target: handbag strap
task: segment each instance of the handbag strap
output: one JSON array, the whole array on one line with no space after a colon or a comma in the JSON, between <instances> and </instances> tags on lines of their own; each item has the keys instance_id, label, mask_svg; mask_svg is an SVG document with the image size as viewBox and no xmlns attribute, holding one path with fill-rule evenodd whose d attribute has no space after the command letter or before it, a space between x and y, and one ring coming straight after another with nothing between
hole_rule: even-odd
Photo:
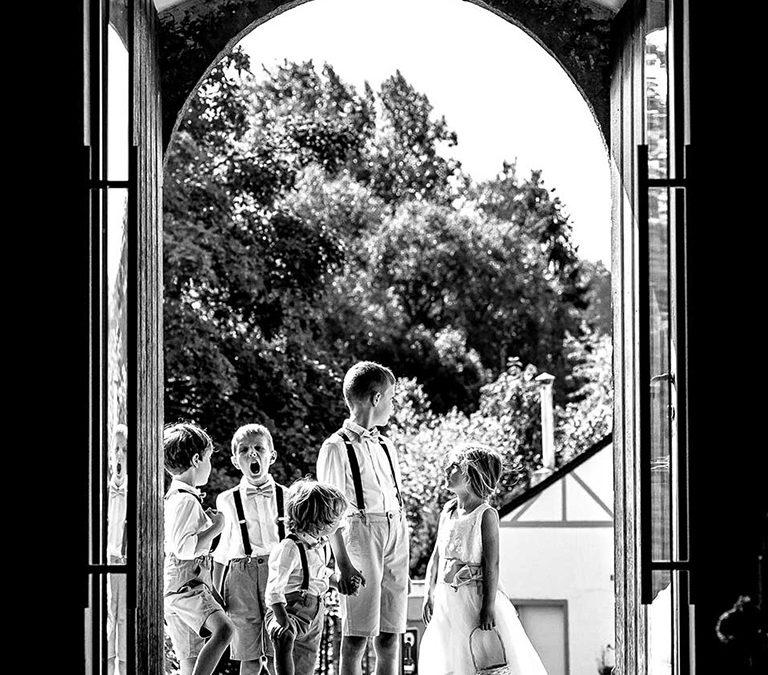
<instances>
[{"instance_id":1,"label":"handbag strap","mask_svg":"<svg viewBox=\"0 0 768 675\"><path fill-rule=\"evenodd\" d=\"M476 631L480 630L479 626L473 629L470 634L469 639L469 644L470 652L475 670L477 673L478 668L475 654L473 648L472 643L472 639ZM494 627L492 630L496 635L499 641L501 647L503 663L495 665L507 665L507 661L506 652L504 645L498 630Z\"/></svg>"}]
</instances>

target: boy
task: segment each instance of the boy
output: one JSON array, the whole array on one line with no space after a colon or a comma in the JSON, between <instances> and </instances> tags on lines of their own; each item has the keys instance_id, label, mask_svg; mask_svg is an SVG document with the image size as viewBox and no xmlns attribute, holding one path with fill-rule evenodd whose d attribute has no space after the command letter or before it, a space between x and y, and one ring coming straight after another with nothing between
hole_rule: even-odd
<instances>
[{"instance_id":1,"label":"boy","mask_svg":"<svg viewBox=\"0 0 768 675\"><path fill-rule=\"evenodd\" d=\"M378 427L386 425L392 413L395 378L391 370L375 362L365 361L353 365L346 374L343 383L343 393L350 415L341 428L326 440L320 450L317 462L317 478L338 487L349 503L344 531L336 532L330 539L339 573L340 602L343 620L340 674L359 675L368 638L372 636L377 657L376 675L396 675L399 635L405 631L408 587L409 553L408 531L401 496L401 481L397 453L393 443L379 432ZM362 566L361 572L355 569L354 564Z\"/></svg>"},{"instance_id":2,"label":"boy","mask_svg":"<svg viewBox=\"0 0 768 675\"><path fill-rule=\"evenodd\" d=\"M211 542L223 528L223 516L212 510L204 511L201 505L202 497L198 487L208 481L211 470L212 441L206 432L192 424L179 423L167 426L164 430L164 446L165 468L173 478L165 497L165 554L164 597L165 623L179 661L182 675L211 675L233 635L234 628L212 593L210 552Z\"/></svg>"},{"instance_id":3,"label":"boy","mask_svg":"<svg viewBox=\"0 0 768 675\"><path fill-rule=\"evenodd\" d=\"M269 558L269 572L265 597L268 608L266 615L267 627L275 648L275 664L277 675L313 675L324 624L323 596L329 587L332 571L327 565L324 539L336 532L347 507L346 499L336 487L309 479L302 479L292 484L286 506L287 522L291 533L274 548Z\"/></svg>"},{"instance_id":4,"label":"boy","mask_svg":"<svg viewBox=\"0 0 768 675\"><path fill-rule=\"evenodd\" d=\"M123 424L116 424L113 435L114 441L109 454L110 476L109 482L107 554L109 565L126 565L125 549L126 539L125 524L127 505L127 483L125 454L127 445L127 427ZM107 574L108 605L107 610L107 673L111 675L115 672L115 657L118 659L117 675L123 675L127 672L126 667L126 574Z\"/></svg>"},{"instance_id":5,"label":"boy","mask_svg":"<svg viewBox=\"0 0 768 675\"><path fill-rule=\"evenodd\" d=\"M225 520L222 535L214 553L214 584L221 594L227 614L235 627L235 633L230 649L230 658L241 662L240 675L257 675L263 663L271 673L273 652L264 621L265 607L264 596L268 573L268 559L271 551L285 535L283 519L284 488L276 483L268 471L276 458L272 436L267 428L257 424L248 424L237 429L231 441L231 462L242 474L241 483L217 496L216 507Z\"/></svg>"}]
</instances>

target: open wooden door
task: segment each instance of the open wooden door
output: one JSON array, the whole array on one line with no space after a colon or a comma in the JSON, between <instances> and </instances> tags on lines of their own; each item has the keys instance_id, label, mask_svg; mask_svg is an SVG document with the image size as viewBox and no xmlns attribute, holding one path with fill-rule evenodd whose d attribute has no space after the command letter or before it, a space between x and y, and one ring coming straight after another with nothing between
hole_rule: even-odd
<instances>
[{"instance_id":1,"label":"open wooden door","mask_svg":"<svg viewBox=\"0 0 768 675\"><path fill-rule=\"evenodd\" d=\"M617 53L612 90L612 143L614 210L613 273L617 282L614 295L617 520L616 524L617 632L617 671L624 673L647 673L655 675L684 675L693 671L690 620L690 557L689 553L686 340L686 217L688 140L687 9L685 0L651 0L626 4L617 20Z\"/></svg>"}]
</instances>

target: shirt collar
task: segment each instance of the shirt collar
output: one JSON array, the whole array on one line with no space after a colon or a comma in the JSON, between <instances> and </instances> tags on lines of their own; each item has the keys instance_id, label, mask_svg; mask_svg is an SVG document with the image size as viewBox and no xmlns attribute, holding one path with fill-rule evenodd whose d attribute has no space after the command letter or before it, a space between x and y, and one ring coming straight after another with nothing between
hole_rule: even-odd
<instances>
[{"instance_id":1,"label":"shirt collar","mask_svg":"<svg viewBox=\"0 0 768 675\"><path fill-rule=\"evenodd\" d=\"M182 481L176 479L172 479L169 488L168 492L170 493L177 490L184 492L190 492L196 496L199 500L202 496L202 492L196 487Z\"/></svg>"},{"instance_id":2,"label":"shirt collar","mask_svg":"<svg viewBox=\"0 0 768 675\"><path fill-rule=\"evenodd\" d=\"M297 537L305 544L308 549L311 549L316 547L324 541L324 538L318 538L307 533L297 533Z\"/></svg>"},{"instance_id":3,"label":"shirt collar","mask_svg":"<svg viewBox=\"0 0 768 675\"><path fill-rule=\"evenodd\" d=\"M239 487L243 489L248 489L249 487L254 489L259 488L265 488L269 486L275 487L275 481L273 476L268 473L265 481L259 485L255 486L250 483L245 476L242 476L241 481L240 479Z\"/></svg>"},{"instance_id":4,"label":"shirt collar","mask_svg":"<svg viewBox=\"0 0 768 675\"><path fill-rule=\"evenodd\" d=\"M352 419L348 418L343 423L343 428L347 429L361 438L378 438L379 434L379 429L375 426L370 429L367 429L358 424Z\"/></svg>"}]
</instances>

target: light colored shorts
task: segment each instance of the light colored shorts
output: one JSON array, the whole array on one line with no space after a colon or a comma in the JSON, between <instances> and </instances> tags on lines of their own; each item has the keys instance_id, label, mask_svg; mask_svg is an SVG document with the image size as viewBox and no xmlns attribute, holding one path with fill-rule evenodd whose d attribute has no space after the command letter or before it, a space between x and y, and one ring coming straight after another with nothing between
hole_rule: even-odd
<instances>
[{"instance_id":1,"label":"light colored shorts","mask_svg":"<svg viewBox=\"0 0 768 675\"><path fill-rule=\"evenodd\" d=\"M295 675L314 675L324 623L325 612L323 601L318 596L307 594L302 596L301 592L286 593L286 609L291 630L294 634L293 651L293 658ZM270 635L279 625L274 618L274 614L270 606L265 617L268 631Z\"/></svg>"},{"instance_id":2,"label":"light colored shorts","mask_svg":"<svg viewBox=\"0 0 768 675\"><path fill-rule=\"evenodd\" d=\"M166 592L164 599L164 615L167 632L173 645L176 654L179 659L196 658L210 633L204 626L209 616L217 611L224 611L220 604L214 598L211 590L210 557L203 557L190 561L179 561L178 574L173 574L172 565L166 564L166 578L174 580L183 578L187 581L174 592ZM188 568L193 568L198 577L189 577Z\"/></svg>"},{"instance_id":3,"label":"light colored shorts","mask_svg":"<svg viewBox=\"0 0 768 675\"><path fill-rule=\"evenodd\" d=\"M367 584L354 596L340 594L340 606L342 617L342 632L344 636L375 637L381 632L404 633L406 628L409 572L409 547L407 523L403 512L390 512L383 514L366 513L364 521L359 514L351 515L343 534L348 554L354 566L362 572Z\"/></svg>"},{"instance_id":4,"label":"light colored shorts","mask_svg":"<svg viewBox=\"0 0 768 675\"><path fill-rule=\"evenodd\" d=\"M267 555L231 560L228 565L222 586L222 595L227 613L235 627L235 634L230 645L230 656L232 660L246 661L259 660L264 653L271 659L273 654L272 644L266 632L264 617L265 613L264 594L269 571Z\"/></svg>"},{"instance_id":5,"label":"light colored shorts","mask_svg":"<svg viewBox=\"0 0 768 675\"><path fill-rule=\"evenodd\" d=\"M112 660L116 656L122 661L126 661L126 641L127 635L126 631L127 621L126 605L127 601L126 574L115 574L107 574L107 658ZM109 563L113 565L125 564L125 559L110 556Z\"/></svg>"}]
</instances>

